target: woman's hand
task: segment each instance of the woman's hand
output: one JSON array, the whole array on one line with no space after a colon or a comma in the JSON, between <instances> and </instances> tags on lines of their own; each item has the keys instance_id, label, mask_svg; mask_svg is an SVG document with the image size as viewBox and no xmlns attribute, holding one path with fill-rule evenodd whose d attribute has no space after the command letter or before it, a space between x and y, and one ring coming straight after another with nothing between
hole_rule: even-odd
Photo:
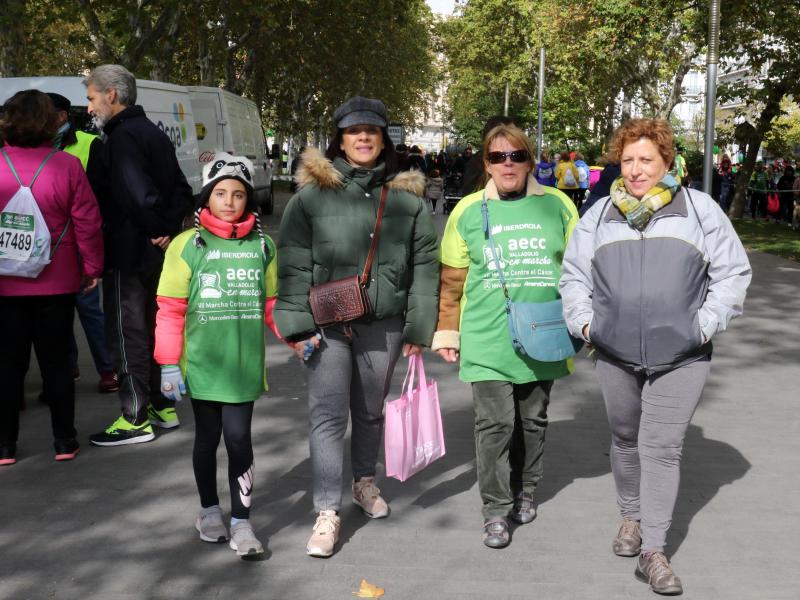
<instances>
[{"instance_id":1,"label":"woman's hand","mask_svg":"<svg viewBox=\"0 0 800 600\"><path fill-rule=\"evenodd\" d=\"M302 360L307 360L310 356L319 346L321 337L317 334L314 335L304 340L298 341L293 343L289 343L297 357Z\"/></svg>"},{"instance_id":2,"label":"woman's hand","mask_svg":"<svg viewBox=\"0 0 800 600\"><path fill-rule=\"evenodd\" d=\"M170 236L162 236L160 237L150 239L152 245L156 246L165 251L171 240Z\"/></svg>"},{"instance_id":3,"label":"woman's hand","mask_svg":"<svg viewBox=\"0 0 800 600\"><path fill-rule=\"evenodd\" d=\"M436 353L447 362L452 363L457 362L459 355L459 351L454 348L441 348L437 350L436 349Z\"/></svg>"},{"instance_id":4,"label":"woman's hand","mask_svg":"<svg viewBox=\"0 0 800 600\"><path fill-rule=\"evenodd\" d=\"M80 295L84 295L87 294L91 291L97 287L99 279L87 276L83 276L82 278Z\"/></svg>"},{"instance_id":5,"label":"woman's hand","mask_svg":"<svg viewBox=\"0 0 800 600\"><path fill-rule=\"evenodd\" d=\"M404 344L402 351L403 357L408 357L412 355L421 355L422 351L422 347L418 345L414 344Z\"/></svg>"}]
</instances>

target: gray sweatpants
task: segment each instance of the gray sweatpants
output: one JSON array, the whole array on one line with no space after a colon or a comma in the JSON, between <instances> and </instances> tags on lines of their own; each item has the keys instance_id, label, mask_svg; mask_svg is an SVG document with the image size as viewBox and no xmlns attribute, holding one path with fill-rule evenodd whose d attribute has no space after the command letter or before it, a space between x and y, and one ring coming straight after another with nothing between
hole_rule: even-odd
<instances>
[{"instance_id":1,"label":"gray sweatpants","mask_svg":"<svg viewBox=\"0 0 800 600\"><path fill-rule=\"evenodd\" d=\"M394 369L401 352L404 321L402 317L395 317L366 324L352 324L352 339L347 339L340 327L325 328L319 347L306 363L310 420L310 448L313 482L313 502L316 511L340 509L342 492L344 440L349 415L352 421L351 442L351 463L354 480L375 475L375 469L383 433L383 403L388 393Z\"/></svg>"},{"instance_id":2,"label":"gray sweatpants","mask_svg":"<svg viewBox=\"0 0 800 600\"><path fill-rule=\"evenodd\" d=\"M667 372L649 376L632 372L601 358L597 361L596 370L605 403L612 436L610 460L617 491L617 501L622 517L641 521L642 552L663 551L667 532L670 528L679 486L680 466L683 443L688 426L697 406L710 369L710 356Z\"/></svg>"}]
</instances>

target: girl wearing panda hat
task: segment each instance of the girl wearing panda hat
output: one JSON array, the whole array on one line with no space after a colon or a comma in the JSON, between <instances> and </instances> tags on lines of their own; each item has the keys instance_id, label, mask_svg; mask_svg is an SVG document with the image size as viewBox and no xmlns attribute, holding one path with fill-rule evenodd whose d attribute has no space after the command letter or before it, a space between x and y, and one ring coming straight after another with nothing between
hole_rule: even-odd
<instances>
[{"instance_id":1,"label":"girl wearing panda hat","mask_svg":"<svg viewBox=\"0 0 800 600\"><path fill-rule=\"evenodd\" d=\"M270 316L277 293L277 268L275 244L263 232L256 209L252 183L253 165L246 157L217 153L214 160L203 168L203 186L194 216L194 228L177 236L168 248L158 289L155 359L161 366L161 391L168 398L180 401L185 392L191 399L196 425L193 464L201 505L195 525L203 542L222 542L230 539L230 546L242 557L257 555L264 551L249 522L254 476L251 424L254 404L266 391L264 334L265 322L277 334ZM228 474L231 497L231 517L230 536L225 525L216 489L216 450L222 433L229 458Z\"/></svg>"}]
</instances>

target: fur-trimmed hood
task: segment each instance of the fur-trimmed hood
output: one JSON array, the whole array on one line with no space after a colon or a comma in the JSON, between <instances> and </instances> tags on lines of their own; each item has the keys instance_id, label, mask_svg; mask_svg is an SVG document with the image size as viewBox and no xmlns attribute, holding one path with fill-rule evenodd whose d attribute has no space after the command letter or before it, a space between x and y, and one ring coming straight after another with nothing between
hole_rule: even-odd
<instances>
[{"instance_id":1,"label":"fur-trimmed hood","mask_svg":"<svg viewBox=\"0 0 800 600\"><path fill-rule=\"evenodd\" d=\"M328 159L317 149L313 147L308 147L299 159L301 162L294 179L299 189L311 185L315 185L321 188L343 188L345 178L341 172L337 170L333 163ZM426 183L425 176L419 171L413 170L411 171L401 172L390 178L387 184L390 189L408 192L419 197L423 197Z\"/></svg>"}]
</instances>

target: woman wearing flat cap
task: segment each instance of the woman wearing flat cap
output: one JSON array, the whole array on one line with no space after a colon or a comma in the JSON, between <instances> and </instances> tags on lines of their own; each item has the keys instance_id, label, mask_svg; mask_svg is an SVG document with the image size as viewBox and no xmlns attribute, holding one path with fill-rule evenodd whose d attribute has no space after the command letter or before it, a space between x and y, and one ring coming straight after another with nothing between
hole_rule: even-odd
<instances>
[{"instance_id":1,"label":"woman wearing flat cap","mask_svg":"<svg viewBox=\"0 0 800 600\"><path fill-rule=\"evenodd\" d=\"M310 442L314 508L318 514L306 553L320 558L332 555L339 535L343 472L344 439L349 416L352 422L351 455L353 501L370 518L388 517L390 510L375 483L376 463L382 438L384 402L398 357L422 352L421 347L430 345L435 325L438 296L437 235L423 201L425 177L415 170L398 174L395 150L387 131L387 111L380 100L355 96L346 101L332 114L336 132L324 155L312 147L304 152L296 178L298 190L284 212L279 235L279 294L273 315L279 330L305 364L310 416ZM357 320L324 327L319 326L312 313L309 297L311 287L360 274L366 265L384 186L387 192L378 241L366 287L372 311Z\"/></svg>"}]
</instances>

